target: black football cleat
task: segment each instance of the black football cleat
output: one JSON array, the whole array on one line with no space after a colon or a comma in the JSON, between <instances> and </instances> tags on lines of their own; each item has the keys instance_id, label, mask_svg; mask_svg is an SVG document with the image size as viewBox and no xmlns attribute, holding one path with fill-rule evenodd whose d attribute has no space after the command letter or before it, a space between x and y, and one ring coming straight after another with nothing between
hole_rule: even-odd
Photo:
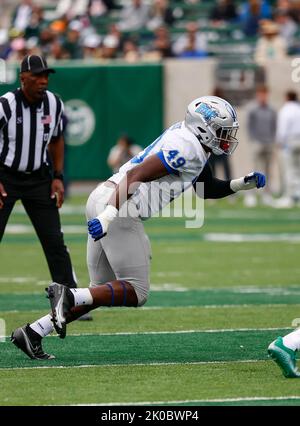
<instances>
[{"instance_id":1,"label":"black football cleat","mask_svg":"<svg viewBox=\"0 0 300 426\"><path fill-rule=\"evenodd\" d=\"M71 308L74 304L72 300L73 296L69 289L65 286L57 283L53 283L46 289L50 303L53 317L53 321L54 327L60 338L65 338L66 334L66 317Z\"/></svg>"},{"instance_id":2,"label":"black football cleat","mask_svg":"<svg viewBox=\"0 0 300 426\"><path fill-rule=\"evenodd\" d=\"M30 328L29 324L24 326L16 329L11 335L11 341L15 346L23 351L29 358L37 360L51 360L55 358L55 356L44 352L41 344L42 338L35 331Z\"/></svg>"}]
</instances>

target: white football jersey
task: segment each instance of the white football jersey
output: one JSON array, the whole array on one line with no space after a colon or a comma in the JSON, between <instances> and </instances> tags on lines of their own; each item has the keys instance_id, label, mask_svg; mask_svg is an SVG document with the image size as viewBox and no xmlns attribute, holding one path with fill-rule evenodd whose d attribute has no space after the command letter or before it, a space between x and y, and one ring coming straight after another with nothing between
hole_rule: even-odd
<instances>
[{"instance_id":1,"label":"white football jersey","mask_svg":"<svg viewBox=\"0 0 300 426\"><path fill-rule=\"evenodd\" d=\"M150 182L140 184L139 188L133 193L131 199L135 204L141 217L145 219L150 217L157 213L161 210L174 199L180 196L182 192L189 188L198 177L202 171L208 159L210 154L205 152L196 136L187 129L183 121L173 125L152 143L137 155L126 163L120 168L118 173L114 174L109 180L118 184L124 177L128 171L144 161L144 159L151 155L157 155L163 163L170 174Z\"/></svg>"}]
</instances>

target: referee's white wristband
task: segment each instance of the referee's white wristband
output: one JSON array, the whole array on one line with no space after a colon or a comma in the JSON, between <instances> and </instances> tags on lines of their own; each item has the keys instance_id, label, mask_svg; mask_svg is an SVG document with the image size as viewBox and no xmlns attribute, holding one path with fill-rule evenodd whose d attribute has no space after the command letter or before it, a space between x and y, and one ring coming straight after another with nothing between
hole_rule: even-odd
<instances>
[{"instance_id":1,"label":"referee's white wristband","mask_svg":"<svg viewBox=\"0 0 300 426\"><path fill-rule=\"evenodd\" d=\"M103 212L97 216L97 219L101 222L102 226L104 232L107 232L108 227L110 223L114 220L118 213L118 209L115 207L111 205L107 205L107 206Z\"/></svg>"}]
</instances>

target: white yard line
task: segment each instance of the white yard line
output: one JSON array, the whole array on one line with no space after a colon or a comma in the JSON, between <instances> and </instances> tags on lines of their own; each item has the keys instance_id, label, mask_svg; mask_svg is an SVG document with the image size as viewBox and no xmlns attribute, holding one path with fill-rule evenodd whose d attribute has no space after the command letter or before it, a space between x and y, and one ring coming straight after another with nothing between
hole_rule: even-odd
<instances>
[{"instance_id":1,"label":"white yard line","mask_svg":"<svg viewBox=\"0 0 300 426\"><path fill-rule=\"evenodd\" d=\"M178 404L195 403L222 403L233 402L270 401L300 400L300 396L282 396L278 397L268 396L262 397L251 397L235 398L213 399L184 400L174 400L154 401L132 402L121 402L97 404L71 404L71 406L128 406L135 405L133 406L146 405L154 405L167 404L174 405Z\"/></svg>"},{"instance_id":2,"label":"white yard line","mask_svg":"<svg viewBox=\"0 0 300 426\"><path fill-rule=\"evenodd\" d=\"M139 309L143 310L172 309L185 308L183 309L202 308L206 309L229 308L234 308L267 307L288 307L292 305L290 304L266 304L260 303L262 304L224 304L216 305L218 304L212 305L192 305L170 306L154 306L150 307L144 306ZM299 303L293 303L293 305L299 305Z\"/></svg>"},{"instance_id":3,"label":"white yard line","mask_svg":"<svg viewBox=\"0 0 300 426\"><path fill-rule=\"evenodd\" d=\"M272 242L277 241L296 242L300 242L300 233L284 233L268 234L260 233L252 234L254 233L249 234L233 233L207 233L202 235L205 241L216 242Z\"/></svg>"},{"instance_id":4,"label":"white yard line","mask_svg":"<svg viewBox=\"0 0 300 426\"><path fill-rule=\"evenodd\" d=\"M129 363L103 364L99 364L91 365L93 364L79 365L65 366L49 365L45 366L23 367L11 367L5 368L1 367L0 371L15 370L25 370L48 369L63 369L86 368L95 368L122 367L143 367L148 366L152 367L159 366L168 366L183 365L181 366L190 365L205 365L216 364L218 365L225 364L248 363L269 362L269 360L254 360L250 359L250 360L221 361L209 361L187 362L160 362L138 363ZM48 360L49 364L52 362Z\"/></svg>"},{"instance_id":5,"label":"white yard line","mask_svg":"<svg viewBox=\"0 0 300 426\"><path fill-rule=\"evenodd\" d=\"M300 233L272 233L274 234L258 233L254 234L246 233L245 234L239 233L203 233L200 237L206 241L215 242L272 242L277 241L296 242L300 242ZM7 225L6 232L8 234L30 234L35 235L33 229L31 225L19 224L13 224ZM84 225L64 225L63 232L67 234L87 234L87 227ZM177 252L180 253L180 248ZM186 252L186 249L183 250Z\"/></svg>"},{"instance_id":6,"label":"white yard line","mask_svg":"<svg viewBox=\"0 0 300 426\"><path fill-rule=\"evenodd\" d=\"M284 307L290 307L292 304L232 304L226 304L222 305L193 305L171 306L158 306L146 307L144 306L139 308L139 310L147 311L156 310L164 310L187 309L196 309L194 308L212 309L225 308L223 309L242 308L265 307L265 308ZM1 315L6 314L23 313L21 312L31 313L40 312L45 309L18 310L16 309L14 310L10 310L0 311ZM106 311L111 309L116 310L132 310L132 308L126 307L112 307L114 308L107 307L97 308L97 312L104 310ZM293 303L292 305L299 305L299 303Z\"/></svg>"},{"instance_id":7,"label":"white yard line","mask_svg":"<svg viewBox=\"0 0 300 426\"><path fill-rule=\"evenodd\" d=\"M238 287L217 287L213 283L211 287L202 287L200 288L186 287L185 283L156 283L152 279L151 288L151 292L195 292L199 294L209 292L215 294L222 292L226 293L243 294L262 294L282 296L283 295L300 295L300 289L298 284L291 284L286 287L274 286L257 287L252 285ZM48 280L38 280L38 278L29 276L19 276L17 277L0 277L0 283L8 283L19 284L21 285L27 282L35 282L39 286L46 286L51 282ZM40 289L29 292L25 292L20 291L11 293L8 295L18 295L23 296L30 295L43 295ZM153 273L152 276L162 279L169 277L174 277L175 275L171 273L160 272L156 273ZM184 276L186 274L178 272L176 273L176 277ZM202 275L195 273L195 277ZM0 298L2 294L8 294L6 293L0 293Z\"/></svg>"},{"instance_id":8,"label":"white yard line","mask_svg":"<svg viewBox=\"0 0 300 426\"><path fill-rule=\"evenodd\" d=\"M249 208L244 210L236 209L231 209L223 208L221 209L216 209L212 215L210 215L210 218L234 219L249 219L268 220L277 219L282 216L280 216L280 211L272 210L260 211L262 210L249 210ZM284 212L284 220L294 220L299 221L299 210L295 209L294 211L281 211L281 213Z\"/></svg>"},{"instance_id":9,"label":"white yard line","mask_svg":"<svg viewBox=\"0 0 300 426\"><path fill-rule=\"evenodd\" d=\"M275 327L271 327L267 328L247 328L215 329L200 329L186 330L164 331L159 331L137 332L118 332L96 333L79 333L69 334L69 336L90 336L94 335L105 336L120 336L125 335L123 336L140 335L148 335L175 334L179 334L202 333L221 333L240 332L263 331L289 330L293 327L285 327L281 328ZM50 337L56 337L55 335Z\"/></svg>"},{"instance_id":10,"label":"white yard line","mask_svg":"<svg viewBox=\"0 0 300 426\"><path fill-rule=\"evenodd\" d=\"M29 282L33 282L37 281L37 278L35 277L26 276L25 278L24 276L18 277L2 277L4 276L0 277L0 283L6 283L23 284ZM17 294L15 293L14 293L13 294ZM13 293L9 293L11 294Z\"/></svg>"},{"instance_id":11,"label":"white yard line","mask_svg":"<svg viewBox=\"0 0 300 426\"><path fill-rule=\"evenodd\" d=\"M94 336L131 336L154 335L181 334L204 333L227 333L242 332L265 331L290 330L294 327L269 327L267 328L240 328L218 329L200 329L184 330L162 331L127 332L106 332L76 333L72 333L68 334L69 337ZM53 337L57 338L57 335L50 335L47 337ZM10 336L6 336L7 340Z\"/></svg>"},{"instance_id":12,"label":"white yard line","mask_svg":"<svg viewBox=\"0 0 300 426\"><path fill-rule=\"evenodd\" d=\"M249 219L270 220L270 211L260 211L245 209L246 210L235 209L237 210L231 209L223 208L210 214L210 218L231 219ZM74 215L76 214L85 217L86 205L84 204L79 204L75 205L66 203L61 207L61 215ZM299 220L299 213L296 209L295 211L284 212L285 219L292 220ZM19 215L26 216L26 213L22 205L18 205L14 207L14 213ZM175 213L177 212L182 214L181 203L179 203L179 206L172 206L171 211ZM188 206L185 206L185 211L186 215L195 213L195 209L189 209ZM276 214L275 213L274 217L276 218L280 215Z\"/></svg>"},{"instance_id":13,"label":"white yard line","mask_svg":"<svg viewBox=\"0 0 300 426\"><path fill-rule=\"evenodd\" d=\"M9 234L30 234L35 235L33 227L31 225L15 224L10 224L12 225L7 225L5 233ZM87 236L87 227L85 226L73 225L65 225L62 229L64 233L69 234L67 233L74 234L86 234Z\"/></svg>"},{"instance_id":14,"label":"white yard line","mask_svg":"<svg viewBox=\"0 0 300 426\"><path fill-rule=\"evenodd\" d=\"M86 209L85 205L72 205L64 204L61 209L60 214L65 215L72 215L77 214L82 216L85 217L85 213ZM20 215L25 216L27 215L22 205L18 205L14 207L14 213Z\"/></svg>"}]
</instances>

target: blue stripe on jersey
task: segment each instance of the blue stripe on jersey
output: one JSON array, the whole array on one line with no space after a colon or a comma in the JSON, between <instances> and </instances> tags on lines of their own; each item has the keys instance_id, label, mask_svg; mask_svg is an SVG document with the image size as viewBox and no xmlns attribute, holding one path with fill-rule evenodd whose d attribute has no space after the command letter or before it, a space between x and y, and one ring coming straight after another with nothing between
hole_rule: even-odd
<instances>
[{"instance_id":1,"label":"blue stripe on jersey","mask_svg":"<svg viewBox=\"0 0 300 426\"><path fill-rule=\"evenodd\" d=\"M160 151L157 153L156 154L158 157L162 162L166 169L170 174L174 174L178 176L179 174L178 170L173 169L166 161L164 156L163 151Z\"/></svg>"}]
</instances>

